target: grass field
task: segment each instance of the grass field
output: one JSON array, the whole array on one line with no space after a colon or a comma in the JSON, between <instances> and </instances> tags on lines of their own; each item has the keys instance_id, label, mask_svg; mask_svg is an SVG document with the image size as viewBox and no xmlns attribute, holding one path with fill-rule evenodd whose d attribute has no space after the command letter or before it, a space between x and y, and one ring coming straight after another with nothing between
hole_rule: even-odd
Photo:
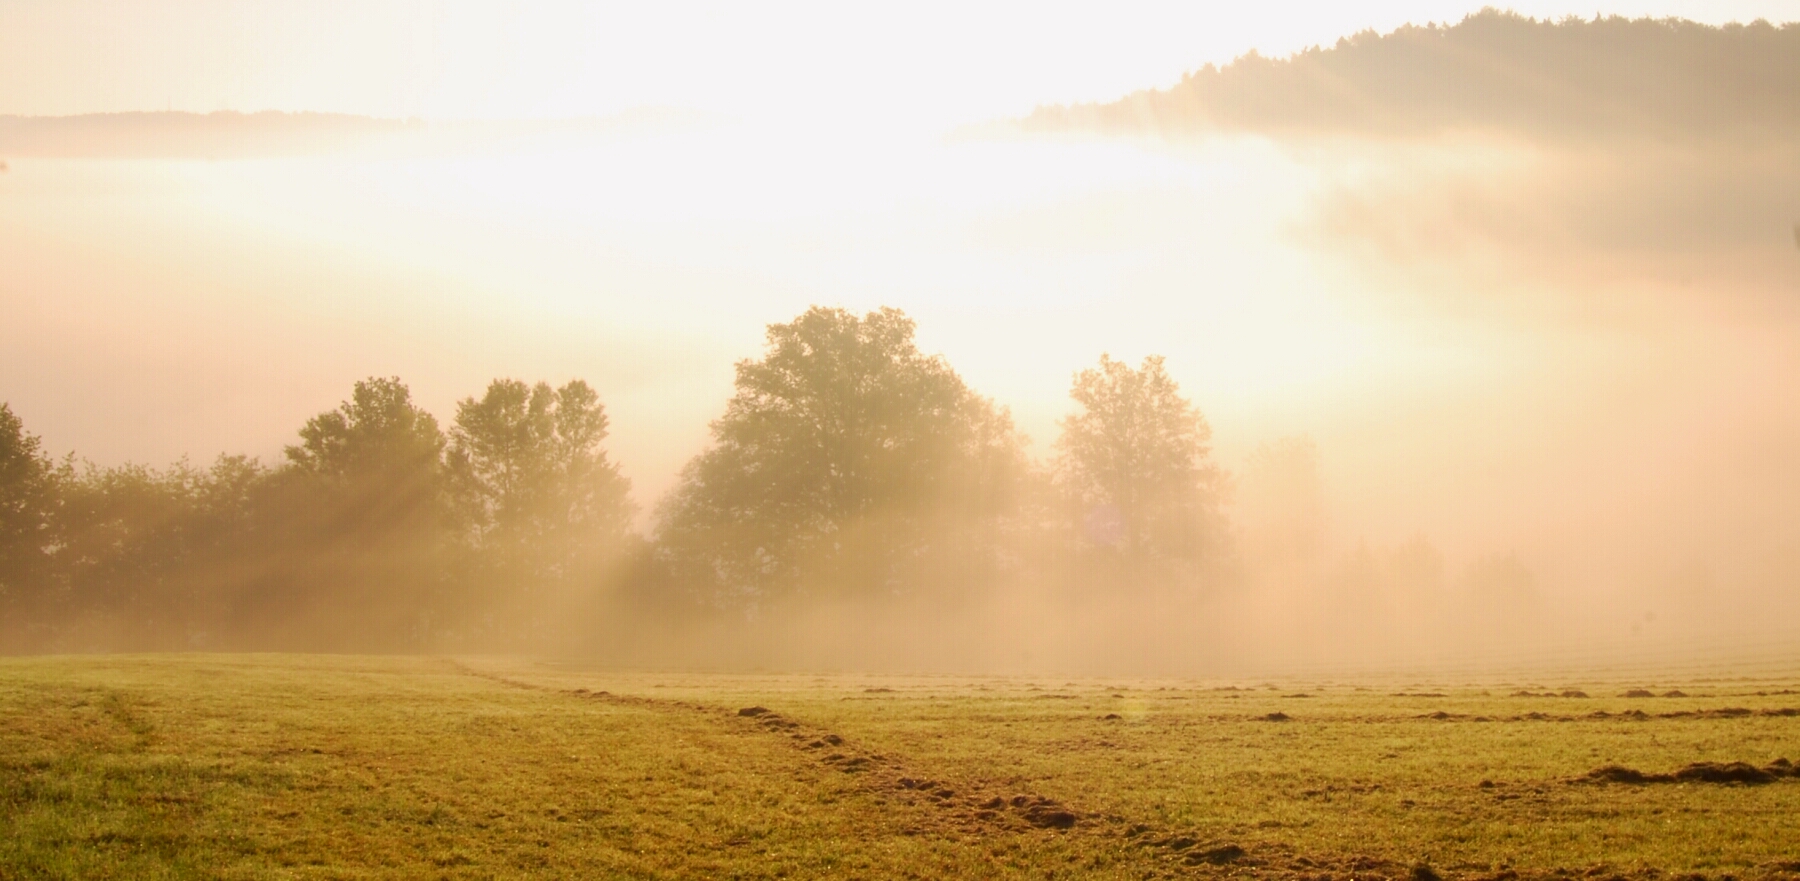
<instances>
[{"instance_id":1,"label":"grass field","mask_svg":"<svg viewBox=\"0 0 1800 881\"><path fill-rule=\"evenodd\" d=\"M191 655L0 659L0 878L607 878L1266 877L1340 881L1356 878L1800 877L1800 781L1772 761L1800 757L1800 697L1794 680L1492 681L1475 684L1053 680L617 673L548 663L486 659ZM1675 771L1696 763L1748 762L1750 782L1714 782ZM1586 776L1607 765L1643 771L1649 783L1608 782ZM1640 686L1658 697L1623 697Z\"/></svg>"}]
</instances>

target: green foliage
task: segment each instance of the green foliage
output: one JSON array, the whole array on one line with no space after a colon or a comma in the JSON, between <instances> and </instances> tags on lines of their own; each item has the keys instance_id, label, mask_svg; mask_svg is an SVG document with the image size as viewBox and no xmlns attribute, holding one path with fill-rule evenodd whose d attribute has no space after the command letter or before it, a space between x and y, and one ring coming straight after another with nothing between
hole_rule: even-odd
<instances>
[{"instance_id":1,"label":"green foliage","mask_svg":"<svg viewBox=\"0 0 1800 881\"><path fill-rule=\"evenodd\" d=\"M128 621L138 634L163 633L180 643L213 627L222 571L227 558L239 555L250 492L267 474L253 459L222 456L209 470L201 471L182 461L162 471L135 464L103 469L90 465L64 482L59 515L57 566L62 579L63 615L76 621L112 617Z\"/></svg>"},{"instance_id":2,"label":"green foliage","mask_svg":"<svg viewBox=\"0 0 1800 881\"><path fill-rule=\"evenodd\" d=\"M1132 579L1186 576L1222 549L1224 474L1209 460L1211 429L1169 376L1160 356L1148 356L1136 370L1103 354L1098 366L1077 373L1070 394L1081 409L1062 421L1062 434L1057 443L1056 474L1076 507L1082 541L1097 554L1115 556Z\"/></svg>"},{"instance_id":3,"label":"green foliage","mask_svg":"<svg viewBox=\"0 0 1800 881\"><path fill-rule=\"evenodd\" d=\"M599 553L621 542L632 512L628 483L600 445L608 433L608 420L595 392L579 379L553 391L545 382L530 388L518 380L495 380L480 400L469 398L460 402L447 459L458 512L476 545L506 547L519 554L535 548L553 551L521 564L528 578L555 580L571 571L572 559Z\"/></svg>"},{"instance_id":4,"label":"green foliage","mask_svg":"<svg viewBox=\"0 0 1800 881\"><path fill-rule=\"evenodd\" d=\"M659 539L677 571L724 602L765 603L796 595L890 596L920 587L925 572L981 566L949 549L949 531L986 528L1005 512L1012 483L1022 468L1020 442L1007 414L972 392L941 358L921 354L913 341L914 323L898 310L882 309L860 317L841 309L813 308L789 323L769 326L764 358L737 364L735 394L712 429L713 445L685 467L680 485L663 507Z\"/></svg>"},{"instance_id":5,"label":"green foliage","mask_svg":"<svg viewBox=\"0 0 1800 881\"><path fill-rule=\"evenodd\" d=\"M286 447L286 456L301 472L342 480L378 475L386 482L429 482L438 465L445 440L435 418L412 403L409 390L397 377L368 379L355 383L352 399L309 420L300 432L302 444Z\"/></svg>"}]
</instances>

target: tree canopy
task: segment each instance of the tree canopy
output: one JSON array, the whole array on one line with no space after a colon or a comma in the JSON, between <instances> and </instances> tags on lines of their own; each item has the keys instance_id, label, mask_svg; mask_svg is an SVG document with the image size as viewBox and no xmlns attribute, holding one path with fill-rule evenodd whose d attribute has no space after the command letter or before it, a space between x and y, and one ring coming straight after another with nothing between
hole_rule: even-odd
<instances>
[{"instance_id":1,"label":"tree canopy","mask_svg":"<svg viewBox=\"0 0 1800 881\"><path fill-rule=\"evenodd\" d=\"M686 466L679 486L662 508L660 538L677 569L732 602L766 602L797 594L841 591L866 597L891 594L919 586L920 563L946 548L939 527L953 520L967 525L996 515L998 498L1020 460L1019 440L1006 413L972 392L942 358L921 353L914 342L914 322L898 310L884 308L859 317L842 309L813 307L790 323L770 325L764 357L737 363L735 390L723 416L712 424L712 445Z\"/></svg>"},{"instance_id":2,"label":"tree canopy","mask_svg":"<svg viewBox=\"0 0 1800 881\"><path fill-rule=\"evenodd\" d=\"M352 398L334 409L315 416L300 430L301 444L286 447L286 458L300 469L311 474L339 478L378 474L413 477L434 470L446 442L435 417L412 403L409 388L396 377L368 379L355 383Z\"/></svg>"},{"instance_id":3,"label":"tree canopy","mask_svg":"<svg viewBox=\"0 0 1800 881\"><path fill-rule=\"evenodd\" d=\"M1079 534L1089 547L1111 550L1141 578L1153 569L1169 570L1201 561L1222 540L1224 475L1210 460L1210 427L1167 373L1161 356L1146 357L1137 369L1103 354L1097 367L1077 372L1070 393L1080 410L1061 421L1062 434L1056 445L1056 472L1080 518Z\"/></svg>"}]
</instances>

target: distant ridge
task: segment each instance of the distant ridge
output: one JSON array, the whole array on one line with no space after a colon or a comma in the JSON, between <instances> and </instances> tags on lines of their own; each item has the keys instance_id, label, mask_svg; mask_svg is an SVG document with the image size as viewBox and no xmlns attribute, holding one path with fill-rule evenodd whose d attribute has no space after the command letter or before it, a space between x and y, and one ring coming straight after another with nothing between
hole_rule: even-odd
<instances>
[{"instance_id":1,"label":"distant ridge","mask_svg":"<svg viewBox=\"0 0 1800 881\"><path fill-rule=\"evenodd\" d=\"M417 152L455 151L553 134L603 134L696 122L697 114L643 107L607 117L552 120L475 122L431 122L333 113L264 111L253 113L129 112L55 116L0 116L0 156L84 158L245 158L305 155L370 148Z\"/></svg>"},{"instance_id":2,"label":"distant ridge","mask_svg":"<svg viewBox=\"0 0 1800 881\"><path fill-rule=\"evenodd\" d=\"M304 154L343 148L376 136L424 130L424 123L343 114L267 111L247 114L225 111L203 114L183 112L129 112L50 117L0 116L0 154L19 156L106 157L236 157L256 155Z\"/></svg>"},{"instance_id":3,"label":"distant ridge","mask_svg":"<svg viewBox=\"0 0 1800 881\"><path fill-rule=\"evenodd\" d=\"M1379 137L1406 137L1460 130L1490 130L1553 138L1653 137L1674 139L1791 136L1800 130L1800 25L1738 24L1715 27L1684 20L1606 18L1541 21L1489 8L1453 25L1406 26L1384 36L1370 30L1281 60L1248 54L1221 68L1208 65L1170 88L1137 92L1113 103L1040 108L1020 123L1030 130L1079 130L1170 135L1233 130L1295 135L1340 133Z\"/></svg>"}]
</instances>

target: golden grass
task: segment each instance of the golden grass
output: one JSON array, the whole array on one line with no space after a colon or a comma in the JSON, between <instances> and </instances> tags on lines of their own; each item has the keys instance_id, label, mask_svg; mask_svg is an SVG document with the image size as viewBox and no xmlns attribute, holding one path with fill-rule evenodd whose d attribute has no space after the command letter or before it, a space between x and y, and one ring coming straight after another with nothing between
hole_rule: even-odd
<instances>
[{"instance_id":1,"label":"golden grass","mask_svg":"<svg viewBox=\"0 0 1800 881\"><path fill-rule=\"evenodd\" d=\"M1617 698L1631 683L1576 683L1594 697L1511 697L1529 682L1420 687L1346 685L1170 682L648 674L499 659L191 655L0 660L0 878L459 878L1148 877L1198 874L1322 878L1405 877L1425 864L1444 877L1659 874L1799 875L1800 777L1760 786L1685 783L1639 786L1569 782L1602 764L1668 772L1692 762L1800 758L1800 717L1776 713L1800 702L1784 682L1664 682L1688 698Z\"/></svg>"}]
</instances>

